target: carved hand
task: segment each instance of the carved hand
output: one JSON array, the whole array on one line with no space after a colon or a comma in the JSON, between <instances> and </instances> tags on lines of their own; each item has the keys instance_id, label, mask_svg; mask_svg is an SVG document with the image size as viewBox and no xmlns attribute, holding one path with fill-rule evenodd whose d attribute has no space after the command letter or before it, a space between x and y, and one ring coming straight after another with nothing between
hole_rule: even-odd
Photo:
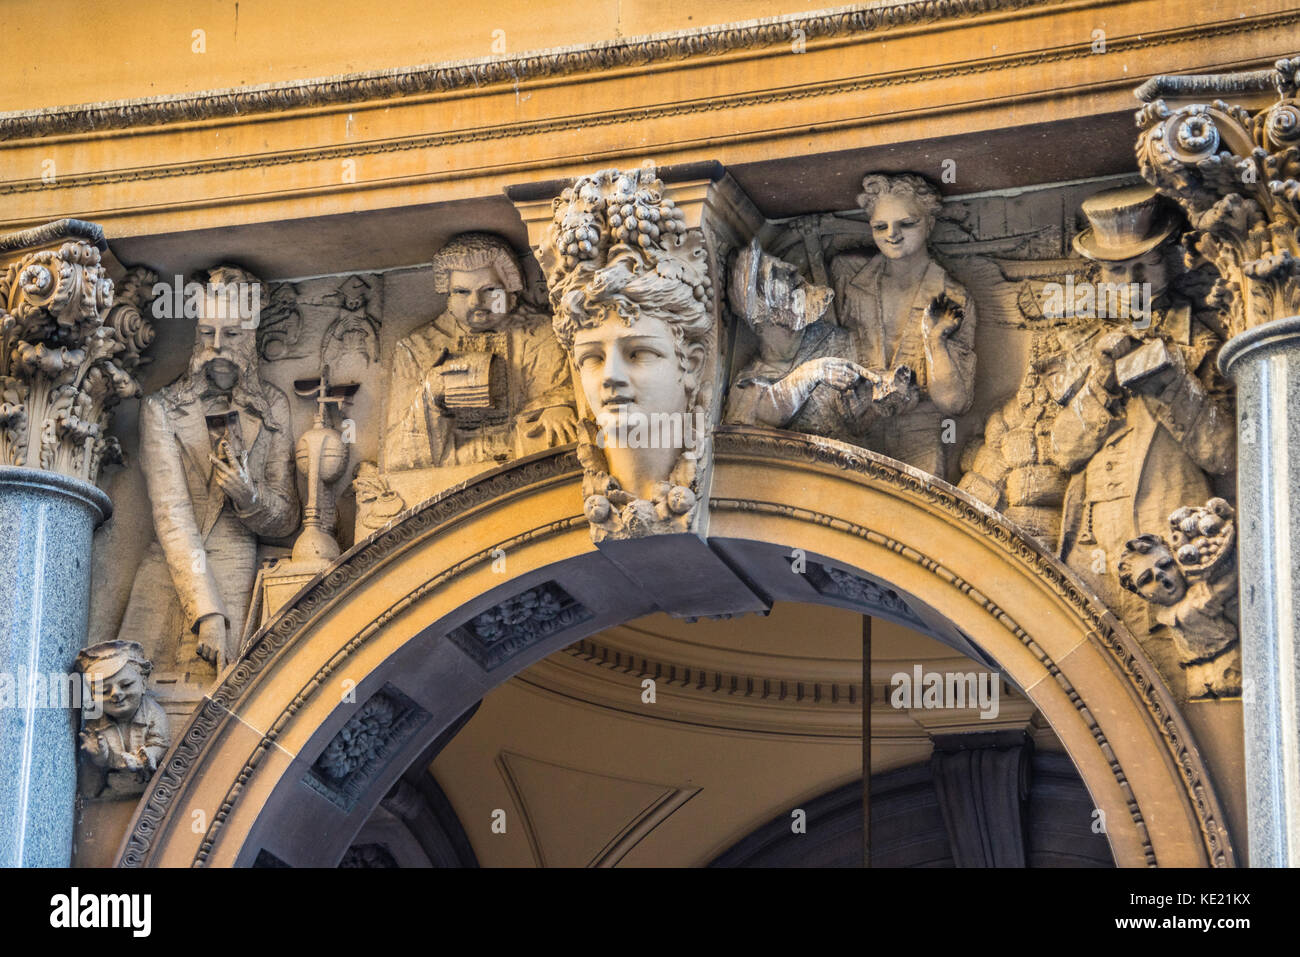
<instances>
[{"instance_id":1,"label":"carved hand","mask_svg":"<svg viewBox=\"0 0 1300 957\"><path fill-rule=\"evenodd\" d=\"M135 771L141 770L144 766L139 756L134 753L124 751L121 756L121 760L122 768L126 770Z\"/></svg>"},{"instance_id":2,"label":"carved hand","mask_svg":"<svg viewBox=\"0 0 1300 957\"><path fill-rule=\"evenodd\" d=\"M229 500L241 511L246 512L257 503L257 490L245 465L235 458L228 444L223 441L219 447L221 457L210 455L210 460L213 464L214 473L218 483Z\"/></svg>"},{"instance_id":3,"label":"carved hand","mask_svg":"<svg viewBox=\"0 0 1300 957\"><path fill-rule=\"evenodd\" d=\"M868 376L868 371L853 361L835 357L826 357L807 361L798 368L795 374L810 384L822 382L835 389L842 392L850 388L860 379Z\"/></svg>"},{"instance_id":4,"label":"carved hand","mask_svg":"<svg viewBox=\"0 0 1300 957\"><path fill-rule=\"evenodd\" d=\"M1120 395L1116 374L1116 359L1131 350L1132 340L1126 331L1116 330L1103 334L1094 345L1094 358L1092 376L1094 387L1110 395Z\"/></svg>"},{"instance_id":5,"label":"carved hand","mask_svg":"<svg viewBox=\"0 0 1300 957\"><path fill-rule=\"evenodd\" d=\"M204 660L216 665L224 647L227 633L227 626L224 616L219 614L209 614L200 619L198 623L198 655Z\"/></svg>"},{"instance_id":6,"label":"carved hand","mask_svg":"<svg viewBox=\"0 0 1300 957\"><path fill-rule=\"evenodd\" d=\"M530 439L545 437L547 445L552 447L578 441L578 423L573 409L567 406L555 406L542 410L537 420L525 434Z\"/></svg>"},{"instance_id":7,"label":"carved hand","mask_svg":"<svg viewBox=\"0 0 1300 957\"><path fill-rule=\"evenodd\" d=\"M964 309L945 293L941 293L930 302L923 315L922 328L926 339L933 344L950 337L957 329L965 318Z\"/></svg>"},{"instance_id":8,"label":"carved hand","mask_svg":"<svg viewBox=\"0 0 1300 957\"><path fill-rule=\"evenodd\" d=\"M83 751L93 764L103 767L107 762L107 749L102 737L98 732L83 730L80 734L80 743Z\"/></svg>"}]
</instances>

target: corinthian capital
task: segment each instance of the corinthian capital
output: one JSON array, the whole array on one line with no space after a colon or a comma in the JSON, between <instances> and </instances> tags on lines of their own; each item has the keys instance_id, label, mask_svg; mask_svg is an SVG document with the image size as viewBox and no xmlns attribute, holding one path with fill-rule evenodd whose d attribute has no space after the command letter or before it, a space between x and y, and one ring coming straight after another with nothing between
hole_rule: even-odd
<instances>
[{"instance_id":1,"label":"corinthian capital","mask_svg":"<svg viewBox=\"0 0 1300 957\"><path fill-rule=\"evenodd\" d=\"M1135 91L1145 103L1136 116L1141 131L1136 145L1139 168L1146 180L1183 207L1192 229L1182 238L1189 266L1208 264L1219 274L1209 300L1228 314L1232 334L1275 319L1300 314L1300 102L1296 101L1300 57L1277 61L1274 70L1221 76L1156 77ZM1276 102L1263 106L1234 105L1216 96L1258 100L1270 86L1276 89Z\"/></svg>"},{"instance_id":2,"label":"corinthian capital","mask_svg":"<svg viewBox=\"0 0 1300 957\"><path fill-rule=\"evenodd\" d=\"M107 432L114 406L123 398L139 395L139 386L131 374L155 334L140 312L150 276L129 273L125 300L114 306L113 289L95 246L80 240L23 255L9 266L0 280L0 464L39 468L94 482L102 462L121 458L117 440Z\"/></svg>"}]
</instances>

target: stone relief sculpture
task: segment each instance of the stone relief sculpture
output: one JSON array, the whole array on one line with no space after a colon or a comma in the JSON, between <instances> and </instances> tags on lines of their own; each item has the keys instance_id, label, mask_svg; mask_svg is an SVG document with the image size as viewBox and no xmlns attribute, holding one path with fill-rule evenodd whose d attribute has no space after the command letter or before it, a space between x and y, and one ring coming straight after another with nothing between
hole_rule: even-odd
<instances>
[{"instance_id":1,"label":"stone relief sculpture","mask_svg":"<svg viewBox=\"0 0 1300 957\"><path fill-rule=\"evenodd\" d=\"M958 486L986 504L1000 510L1049 548L1056 548L1060 533L1062 506L1070 475L1054 461L1050 443L1052 427L1060 407L1052 400L1047 385L1049 365L1059 359L1060 353L1039 354L1033 358L1017 392L992 412L986 422L982 439L970 446L960 461L964 473Z\"/></svg>"},{"instance_id":2,"label":"stone relief sculpture","mask_svg":"<svg viewBox=\"0 0 1300 957\"><path fill-rule=\"evenodd\" d=\"M757 354L733 377L724 422L790 429L855 442L882 416L897 414L915 404L917 398L911 369L899 366L892 375L872 371L853 361L851 335L825 315L833 297L831 289L806 282L795 267L762 251L757 239L737 254L728 274L728 300L733 313L745 321L758 339Z\"/></svg>"},{"instance_id":3,"label":"stone relief sculpture","mask_svg":"<svg viewBox=\"0 0 1300 957\"><path fill-rule=\"evenodd\" d=\"M298 290L294 283L277 283L270 291L269 300L261 310L257 332L259 354L264 361L275 361L302 357L294 352L302 335L303 320L298 300Z\"/></svg>"},{"instance_id":4,"label":"stone relief sculpture","mask_svg":"<svg viewBox=\"0 0 1300 957\"><path fill-rule=\"evenodd\" d=\"M974 395L976 317L973 300L964 287L949 276L933 256L929 243L941 203L938 191L918 175L866 175L858 202L869 218L872 234L880 254L871 258L857 253L842 253L831 262L831 276L840 323L850 333L856 362L889 380L900 366L912 371L920 397L913 409L879 419L866 433L861 444L944 478L947 474L947 444L943 442L943 419L968 411Z\"/></svg>"},{"instance_id":5,"label":"stone relief sculpture","mask_svg":"<svg viewBox=\"0 0 1300 957\"><path fill-rule=\"evenodd\" d=\"M299 472L306 478L307 496L303 504L302 528L294 544L291 558L294 563L318 564L322 567L340 555L340 548L335 535L337 516L335 484L345 475L350 451L340 430L334 425L331 407L340 411L360 387L355 383L332 385L330 381L331 367L326 363L318 379L295 381L295 390L299 396L314 399L317 408L312 428L302 434L296 443L295 458Z\"/></svg>"},{"instance_id":6,"label":"stone relief sculpture","mask_svg":"<svg viewBox=\"0 0 1300 957\"><path fill-rule=\"evenodd\" d=\"M120 303L113 305L113 286L101 264L99 250L83 240L24 255L0 277L0 464L46 469L94 483L104 462L122 461L119 443L107 430L113 409L122 399L138 395L140 389L133 375L155 333L142 314L152 274L129 272Z\"/></svg>"},{"instance_id":7,"label":"stone relief sculpture","mask_svg":"<svg viewBox=\"0 0 1300 957\"><path fill-rule=\"evenodd\" d=\"M400 494L392 488L374 462L362 462L358 464L352 485L359 507L361 527L367 530L375 530L383 527L406 508L406 503Z\"/></svg>"},{"instance_id":8,"label":"stone relief sculpture","mask_svg":"<svg viewBox=\"0 0 1300 957\"><path fill-rule=\"evenodd\" d=\"M1132 323L1103 316L1062 336L1062 363L1052 378L1052 393L1061 408L1050 427L1052 461L1073 475L1064 495L1059 554L1138 635L1147 633L1149 618L1145 604L1121 587L1115 569L1127 542L1161 523L1177 504L1211 498L1211 477L1227 474L1234 465L1234 424L1213 359L1220 341L1191 302L1172 288L1165 247L1176 232L1176 221L1151 188L1143 186L1104 191L1082 204L1090 226L1074 238L1075 251L1100 264L1104 281L1148 290L1150 315Z\"/></svg>"},{"instance_id":9,"label":"stone relief sculpture","mask_svg":"<svg viewBox=\"0 0 1300 957\"><path fill-rule=\"evenodd\" d=\"M576 440L577 426L566 358L554 339L545 316L520 303L523 280L517 256L506 242L488 234L468 233L455 238L434 257L435 290L448 296L446 308L431 324L402 339L397 345L390 385L384 463L387 470L491 464Z\"/></svg>"},{"instance_id":10,"label":"stone relief sculpture","mask_svg":"<svg viewBox=\"0 0 1300 957\"><path fill-rule=\"evenodd\" d=\"M140 453L156 534L137 572L118 637L156 645L155 659L179 642L174 665L165 659L159 670L187 674L198 658L220 668L236 656L256 574L258 537L279 538L294 532L299 520L289 402L283 392L261 378L252 323L229 307L233 285L259 281L241 268L222 266L210 271L202 316L198 319L195 343L187 371L176 381L142 400L140 423Z\"/></svg>"},{"instance_id":11,"label":"stone relief sculpture","mask_svg":"<svg viewBox=\"0 0 1300 957\"><path fill-rule=\"evenodd\" d=\"M1178 508L1169 518L1170 540L1149 533L1127 542L1118 568L1120 585L1154 605L1155 620L1170 632L1185 676L1187 696L1192 700L1239 696L1242 691L1241 653L1237 625L1238 617L1235 512L1223 498L1212 498L1203 506Z\"/></svg>"},{"instance_id":12,"label":"stone relief sculpture","mask_svg":"<svg viewBox=\"0 0 1300 957\"><path fill-rule=\"evenodd\" d=\"M606 170L579 179L555 200L553 217L538 255L547 277L555 334L570 356L584 428L578 451L584 467L585 510L595 540L632 538L694 529L701 492L701 461L708 453L710 390L701 375L717 344L707 252L702 231L686 227L683 211L664 195L664 186L652 166L633 171Z\"/></svg>"},{"instance_id":13,"label":"stone relief sculpture","mask_svg":"<svg viewBox=\"0 0 1300 957\"><path fill-rule=\"evenodd\" d=\"M130 641L107 641L83 649L77 656L75 666L91 695L90 708L83 708L80 748L81 759L80 788L83 795L90 798L111 798L134 797L141 794L170 744L167 718L163 708L145 688L153 666L139 643Z\"/></svg>"},{"instance_id":14,"label":"stone relief sculpture","mask_svg":"<svg viewBox=\"0 0 1300 957\"><path fill-rule=\"evenodd\" d=\"M354 381L370 364L379 362L379 318L373 304L374 295L369 283L360 276L353 275L344 280L332 298L337 303L338 315L327 328L322 338L320 349L321 366L334 369L336 381Z\"/></svg>"}]
</instances>

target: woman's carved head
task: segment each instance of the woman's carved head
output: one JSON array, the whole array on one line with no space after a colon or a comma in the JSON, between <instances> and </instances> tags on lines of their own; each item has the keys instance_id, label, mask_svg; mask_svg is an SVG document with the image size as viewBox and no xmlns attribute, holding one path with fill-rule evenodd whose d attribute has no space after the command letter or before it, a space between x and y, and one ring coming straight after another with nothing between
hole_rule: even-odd
<instances>
[{"instance_id":1,"label":"woman's carved head","mask_svg":"<svg viewBox=\"0 0 1300 957\"><path fill-rule=\"evenodd\" d=\"M924 251L942 205L938 189L916 174L870 174L863 179L863 191L857 198L858 205L866 212L871 227L873 239L882 254L891 259L905 259Z\"/></svg>"}]
</instances>

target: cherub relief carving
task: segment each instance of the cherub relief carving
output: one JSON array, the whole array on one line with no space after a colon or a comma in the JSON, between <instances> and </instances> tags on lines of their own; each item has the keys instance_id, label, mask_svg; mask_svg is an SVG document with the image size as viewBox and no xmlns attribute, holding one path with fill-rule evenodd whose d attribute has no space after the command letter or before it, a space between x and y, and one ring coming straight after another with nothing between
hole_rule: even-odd
<instances>
[{"instance_id":1,"label":"cherub relief carving","mask_svg":"<svg viewBox=\"0 0 1300 957\"><path fill-rule=\"evenodd\" d=\"M1120 585L1149 602L1155 610L1156 627L1168 629L1180 658L1190 700L1241 695L1242 686L1241 657L1237 626L1238 616L1235 521L1235 512L1224 498L1212 498L1203 506L1178 508L1169 518L1170 540L1148 533L1127 542L1118 567Z\"/></svg>"},{"instance_id":2,"label":"cherub relief carving","mask_svg":"<svg viewBox=\"0 0 1300 957\"><path fill-rule=\"evenodd\" d=\"M81 793L90 798L132 797L142 793L170 743L167 719L163 708L145 688L152 666L139 642L117 640L99 643L82 650L76 658L75 669L82 676L91 697L83 711L80 738L81 765L79 778Z\"/></svg>"},{"instance_id":3,"label":"cherub relief carving","mask_svg":"<svg viewBox=\"0 0 1300 957\"><path fill-rule=\"evenodd\" d=\"M765 253L756 240L737 254L728 275L728 298L732 311L749 325L757 340L757 353L735 374L729 394L725 422L783 428L855 442L882 416L896 414L915 404L916 396L911 370L901 366L891 375L870 370L851 360L852 342L849 333L825 315L833 297L831 289L806 282L795 267Z\"/></svg>"},{"instance_id":4,"label":"cherub relief carving","mask_svg":"<svg viewBox=\"0 0 1300 957\"><path fill-rule=\"evenodd\" d=\"M467 233L454 238L434 257L435 290L448 296L445 310L427 326L403 338L397 345L390 388L384 464L387 470L501 463L511 458L576 440L577 425L566 357L553 336L546 316L519 303L523 280L517 256L505 241L487 234Z\"/></svg>"},{"instance_id":5,"label":"cherub relief carving","mask_svg":"<svg viewBox=\"0 0 1300 957\"><path fill-rule=\"evenodd\" d=\"M118 637L157 648L152 657L167 654L173 640L179 643L175 667L186 672L197 657L220 669L237 655L256 573L258 538L280 538L293 532L299 521L289 403L283 392L260 377L253 321L230 308L234 284L260 282L238 267L222 266L211 271L188 370L179 379L142 400L140 418L140 460L149 496L156 535L138 569Z\"/></svg>"}]
</instances>

